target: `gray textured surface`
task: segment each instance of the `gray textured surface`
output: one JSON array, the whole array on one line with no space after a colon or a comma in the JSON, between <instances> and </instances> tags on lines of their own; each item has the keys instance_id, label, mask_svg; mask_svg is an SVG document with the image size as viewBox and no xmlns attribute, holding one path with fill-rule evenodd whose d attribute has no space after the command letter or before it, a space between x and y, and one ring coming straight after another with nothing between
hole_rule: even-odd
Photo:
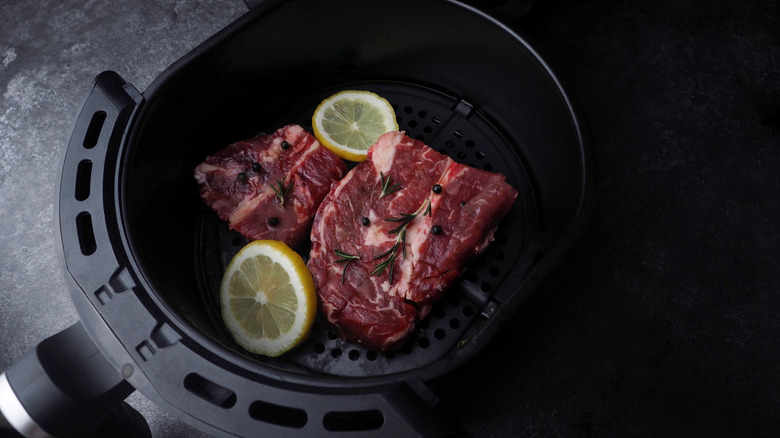
<instances>
[{"instance_id":1,"label":"gray textured surface","mask_svg":"<svg viewBox=\"0 0 780 438\"><path fill-rule=\"evenodd\" d=\"M0 3L0 171L0 329L0 370L5 370L40 341L77 321L77 316L67 294L56 242L54 210L59 169L73 122L95 76L103 70L115 70L142 91L160 72L199 43L241 15L246 9L241 0L100 1L86 0L51 1L29 1L5 0ZM136 392L127 400L148 419L154 438L204 436L162 412Z\"/></svg>"}]
</instances>

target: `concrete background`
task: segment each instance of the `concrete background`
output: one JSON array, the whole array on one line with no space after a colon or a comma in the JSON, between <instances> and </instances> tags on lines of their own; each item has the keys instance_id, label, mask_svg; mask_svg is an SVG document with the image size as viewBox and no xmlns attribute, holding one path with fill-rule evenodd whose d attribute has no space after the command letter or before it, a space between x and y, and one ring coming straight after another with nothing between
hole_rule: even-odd
<instances>
[{"instance_id":1,"label":"concrete background","mask_svg":"<svg viewBox=\"0 0 780 438\"><path fill-rule=\"evenodd\" d=\"M562 76L580 101L597 157L596 210L584 237L482 355L435 385L443 408L475 436L776 436L780 430L780 309L778 231L780 223L780 16L777 2L617 1L541 1L518 23ZM97 72L115 70L142 91L167 66L246 11L242 1L191 0L98 2L93 0L37 1L4 0L0 5L0 368L4 370L43 339L78 320L65 291L54 228L57 176L73 122ZM145 416L155 437L203 437L135 393L128 401Z\"/></svg>"},{"instance_id":2,"label":"concrete background","mask_svg":"<svg viewBox=\"0 0 780 438\"><path fill-rule=\"evenodd\" d=\"M72 125L96 75L105 70L114 70L142 91L164 69L191 49L245 12L247 8L242 1L50 1L12 1L0 2L0 169L0 332L0 370L5 370L40 341L77 321L77 316L68 296L56 241L54 207L57 197L57 179ZM206 436L161 411L137 392L127 400L147 419L154 437L193 437Z\"/></svg>"}]
</instances>

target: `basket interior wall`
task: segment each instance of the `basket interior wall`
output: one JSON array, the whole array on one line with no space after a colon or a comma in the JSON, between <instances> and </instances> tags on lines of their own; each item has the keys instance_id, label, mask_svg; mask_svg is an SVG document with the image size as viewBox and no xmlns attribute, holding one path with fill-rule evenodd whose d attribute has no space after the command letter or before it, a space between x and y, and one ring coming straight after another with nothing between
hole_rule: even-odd
<instances>
[{"instance_id":1,"label":"basket interior wall","mask_svg":"<svg viewBox=\"0 0 780 438\"><path fill-rule=\"evenodd\" d=\"M558 89L534 54L502 28L462 7L439 1L353 1L337 10L324 1L269 2L261 11L254 11L173 65L144 93L146 100L132 133L122 175L122 205L133 252L154 290L172 309L204 333L227 345L231 343L198 296L199 273L196 262L201 256L198 243L200 203L191 170L208 155L237 140L277 129L284 123L297 122L310 116L289 111L317 91L359 81L404 81L465 99L490 121L503 128L516 155L526 163L530 182L538 198L540 239L557 234L575 214L581 181L581 162L559 158L573 154L546 145L579 145Z\"/></svg>"}]
</instances>

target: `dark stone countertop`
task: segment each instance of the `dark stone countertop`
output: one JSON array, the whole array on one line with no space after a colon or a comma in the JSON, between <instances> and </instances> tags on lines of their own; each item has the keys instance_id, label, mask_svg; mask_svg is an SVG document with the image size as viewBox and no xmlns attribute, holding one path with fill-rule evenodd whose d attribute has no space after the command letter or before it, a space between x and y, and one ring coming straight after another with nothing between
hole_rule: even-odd
<instances>
[{"instance_id":1,"label":"dark stone countertop","mask_svg":"<svg viewBox=\"0 0 780 438\"><path fill-rule=\"evenodd\" d=\"M587 232L480 356L435 384L442 408L476 436L776 436L780 431L780 275L780 220L780 14L776 2L751 1L735 2L685 0L660 2L574 1L538 2L518 24L579 100L596 155L596 206ZM187 0L104 2L77 0L52 2L11 0L0 3L0 223L0 368L4 370L43 339L78 320L67 294L56 241L54 209L58 172L72 124L96 73L114 69L142 91L164 68L246 11L242 1ZM146 417L155 437L192 437L204 435L157 408L137 393L128 400Z\"/></svg>"}]
</instances>

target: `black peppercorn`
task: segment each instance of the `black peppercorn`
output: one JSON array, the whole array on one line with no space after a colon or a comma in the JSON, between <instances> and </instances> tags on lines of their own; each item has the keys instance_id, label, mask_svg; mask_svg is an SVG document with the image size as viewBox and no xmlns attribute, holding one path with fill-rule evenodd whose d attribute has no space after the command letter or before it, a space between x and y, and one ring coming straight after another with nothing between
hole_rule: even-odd
<instances>
[{"instance_id":1,"label":"black peppercorn","mask_svg":"<svg viewBox=\"0 0 780 438\"><path fill-rule=\"evenodd\" d=\"M256 173L260 172L262 169L261 165L258 163L256 162L252 164L252 170Z\"/></svg>"},{"instance_id":2,"label":"black peppercorn","mask_svg":"<svg viewBox=\"0 0 780 438\"><path fill-rule=\"evenodd\" d=\"M282 141L281 144L281 148L284 150L288 149L290 146L290 144L286 141Z\"/></svg>"},{"instance_id":3,"label":"black peppercorn","mask_svg":"<svg viewBox=\"0 0 780 438\"><path fill-rule=\"evenodd\" d=\"M242 172L237 175L238 182L239 181L243 183L247 182L248 178L247 174L243 172Z\"/></svg>"},{"instance_id":4,"label":"black peppercorn","mask_svg":"<svg viewBox=\"0 0 780 438\"><path fill-rule=\"evenodd\" d=\"M277 217L270 217L267 222L269 226L275 226L279 224L279 218Z\"/></svg>"},{"instance_id":5,"label":"black peppercorn","mask_svg":"<svg viewBox=\"0 0 780 438\"><path fill-rule=\"evenodd\" d=\"M437 235L441 234L442 232L442 227L438 225L434 225L431 230L432 234Z\"/></svg>"},{"instance_id":6,"label":"black peppercorn","mask_svg":"<svg viewBox=\"0 0 780 438\"><path fill-rule=\"evenodd\" d=\"M438 184L436 184L432 187L432 191L436 194L440 194L442 191L442 186Z\"/></svg>"},{"instance_id":7,"label":"black peppercorn","mask_svg":"<svg viewBox=\"0 0 780 438\"><path fill-rule=\"evenodd\" d=\"M370 219L367 217L363 217L361 223L363 226L367 226L370 225Z\"/></svg>"}]
</instances>

